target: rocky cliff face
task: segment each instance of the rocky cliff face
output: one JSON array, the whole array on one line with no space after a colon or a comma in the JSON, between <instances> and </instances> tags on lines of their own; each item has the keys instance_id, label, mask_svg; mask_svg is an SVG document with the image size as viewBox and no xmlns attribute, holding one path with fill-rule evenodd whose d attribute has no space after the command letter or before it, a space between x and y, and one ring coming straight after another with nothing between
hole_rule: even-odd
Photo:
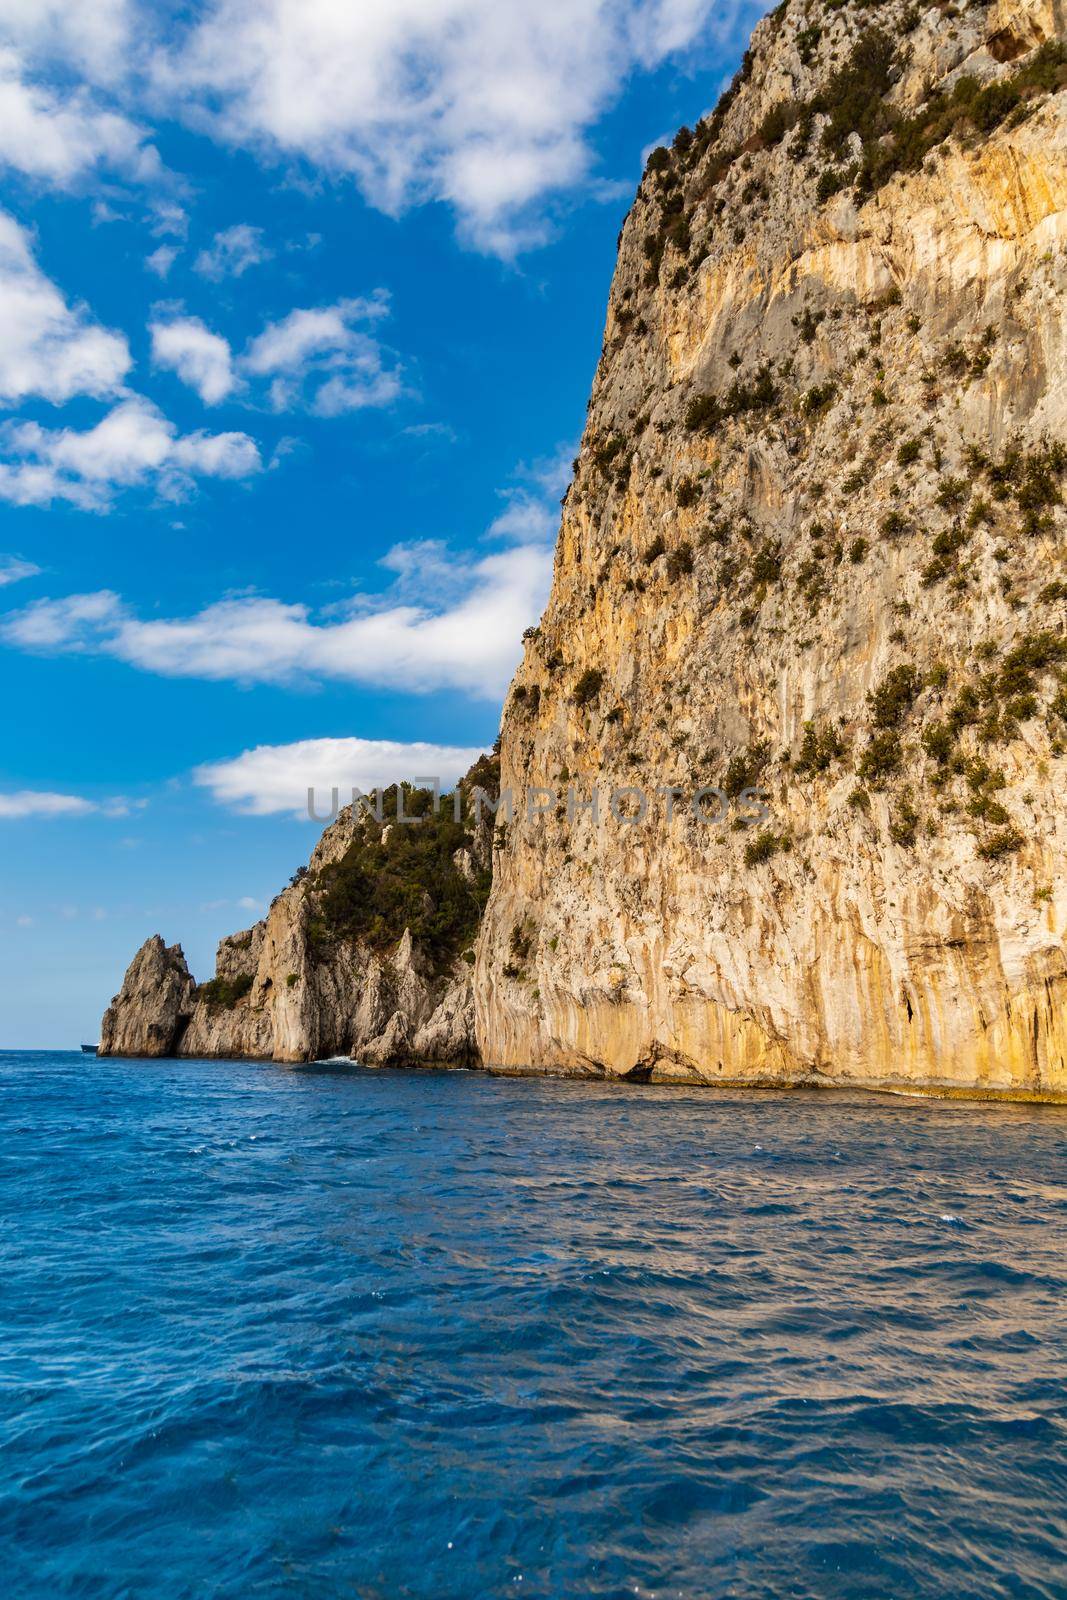
<instances>
[{"instance_id":1,"label":"rocky cliff face","mask_svg":"<svg viewBox=\"0 0 1067 1600\"><path fill-rule=\"evenodd\" d=\"M1063 481L1067 411L1067 122L1061 5L823 7L791 0L758 26L740 82L711 119L652 158L623 233L585 435L564 512L551 599L505 705L503 784L590 791L637 785L651 798L643 824L517 814L498 864L476 968L477 1038L488 1063L691 1081L819 1081L1055 1093L1067 1090L1067 810ZM735 793L746 782L764 786L771 815L763 826L698 823L686 801L705 783ZM682 791L670 821L661 785Z\"/></svg>"},{"instance_id":2,"label":"rocky cliff face","mask_svg":"<svg viewBox=\"0 0 1067 1600\"><path fill-rule=\"evenodd\" d=\"M310 861L273 903L266 919L218 944L215 978L200 986L191 978L180 947L165 948L159 936L149 939L135 957L101 1025L101 1055L267 1058L292 1063L341 1054L377 1064L430 1063L472 1064L476 1059L472 981L473 949L461 936L468 926L472 940L484 902L491 851L491 827L450 826L446 810L430 836L438 848L410 860L407 827L389 822L396 809L383 804L383 823L364 808L347 807L323 835ZM496 763L488 763L473 778L497 787ZM454 907L454 914L442 922L441 905Z\"/></svg>"},{"instance_id":3,"label":"rocky cliff face","mask_svg":"<svg viewBox=\"0 0 1067 1600\"><path fill-rule=\"evenodd\" d=\"M739 79L713 115L653 155L621 235L601 358L560 534L552 595L504 706L501 780L516 808L496 829L492 890L471 968L459 958L431 971L416 939L320 941L322 868L349 849L354 823L346 817L324 836L308 879L284 891L264 924L221 945L215 985L183 988L184 963L155 940L139 954L105 1023L104 1049L163 1039L175 1013L177 1050L297 1059L340 1050L372 1059L477 1059L500 1070L598 1073L683 1081L820 1082L1067 1095L1067 673L1064 473L1067 466L1067 98L1062 0L938 7L789 0L758 27Z\"/></svg>"}]
</instances>

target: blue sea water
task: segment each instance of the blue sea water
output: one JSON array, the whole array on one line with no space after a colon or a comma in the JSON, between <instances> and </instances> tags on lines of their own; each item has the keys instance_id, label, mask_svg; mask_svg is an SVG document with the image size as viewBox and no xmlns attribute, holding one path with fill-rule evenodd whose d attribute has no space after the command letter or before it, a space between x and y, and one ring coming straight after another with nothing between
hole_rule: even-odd
<instances>
[{"instance_id":1,"label":"blue sea water","mask_svg":"<svg viewBox=\"0 0 1067 1600\"><path fill-rule=\"evenodd\" d=\"M693 1091L317 1066L102 1061L71 1054L0 1054L0 1583L10 1597L483 1597L1056 1597L1067 1595L1067 1110L832 1095Z\"/></svg>"}]
</instances>

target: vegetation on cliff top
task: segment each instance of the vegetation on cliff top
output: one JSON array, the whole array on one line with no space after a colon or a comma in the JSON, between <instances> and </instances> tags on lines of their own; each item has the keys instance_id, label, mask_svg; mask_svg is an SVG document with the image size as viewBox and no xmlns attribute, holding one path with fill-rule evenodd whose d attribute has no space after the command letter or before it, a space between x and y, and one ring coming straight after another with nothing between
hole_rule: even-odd
<instances>
[{"instance_id":1,"label":"vegetation on cliff top","mask_svg":"<svg viewBox=\"0 0 1067 1600\"><path fill-rule=\"evenodd\" d=\"M678 262L670 282L679 288L709 253L710 241L696 228L697 206L706 200L717 215L723 204L709 198L738 162L746 167L753 151L784 145L794 163L808 156L817 123L822 123L818 151L826 162L815 182L819 205L843 189L853 189L859 199L867 199L898 173L917 171L932 151L953 137L965 140L988 135L1004 124L1022 122L1040 98L1067 86L1067 52L1058 40L1046 41L1016 72L983 85L972 75L963 75L948 89L935 88L910 115L893 105L891 95L899 67L907 58L909 35L918 24L918 13L906 12L897 36L881 25L864 27L855 37L849 57L807 99L785 100L771 107L753 136L741 144L725 146L720 140L730 108L754 68L751 50L712 116L678 132L670 149L659 147L648 158L644 180L659 209L658 225L645 235L646 286L658 284L666 251L672 249ZM809 64L823 31L815 25L797 33L796 42L802 63ZM767 198L767 184L753 177L740 197L742 204Z\"/></svg>"},{"instance_id":2,"label":"vegetation on cliff top","mask_svg":"<svg viewBox=\"0 0 1067 1600\"><path fill-rule=\"evenodd\" d=\"M396 822L397 788L386 789L383 799L384 826L368 814L360 831L341 859L320 869L313 892L309 939L312 949L340 939L361 939L377 950L394 946L407 930L436 969L446 967L475 937L491 884L491 870L474 864L467 875L456 862L457 852L473 850L474 836L466 821L454 821L452 794L443 796L435 812L432 790L403 787L404 818L420 820ZM478 783L495 795L494 774L488 757L483 773L474 768L464 784Z\"/></svg>"},{"instance_id":3,"label":"vegetation on cliff top","mask_svg":"<svg viewBox=\"0 0 1067 1600\"><path fill-rule=\"evenodd\" d=\"M254 979L252 974L246 974L232 979L216 977L199 986L196 991L196 999L207 1003L210 1009L233 1009L251 990Z\"/></svg>"}]
</instances>

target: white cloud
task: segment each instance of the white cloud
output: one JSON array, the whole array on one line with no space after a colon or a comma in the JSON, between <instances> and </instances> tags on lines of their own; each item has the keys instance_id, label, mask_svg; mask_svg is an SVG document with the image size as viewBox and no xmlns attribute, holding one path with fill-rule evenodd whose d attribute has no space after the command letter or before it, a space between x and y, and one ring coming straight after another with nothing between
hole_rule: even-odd
<instances>
[{"instance_id":1,"label":"white cloud","mask_svg":"<svg viewBox=\"0 0 1067 1600\"><path fill-rule=\"evenodd\" d=\"M765 5L759 0L473 0L203 0L172 15L149 0L0 0L0 47L10 54L13 93L0 122L0 150L28 168L67 183L76 173L105 162L142 177L159 159L128 112L146 105L295 170L304 162L328 174L352 177L370 203L395 216L411 205L441 200L455 209L463 236L478 248L506 256L544 240L552 198L576 188L604 193L589 133L637 71L653 71L670 55L712 42L739 44ZM219 236L236 235L233 254L219 240L200 257L208 275L236 275L262 253L253 229L240 223Z\"/></svg>"},{"instance_id":2,"label":"white cloud","mask_svg":"<svg viewBox=\"0 0 1067 1600\"><path fill-rule=\"evenodd\" d=\"M534 538L546 538L553 529L555 518L553 512L541 499L524 491L518 491L508 497L506 508L494 519L489 531L491 536L525 541Z\"/></svg>"},{"instance_id":3,"label":"white cloud","mask_svg":"<svg viewBox=\"0 0 1067 1600\"><path fill-rule=\"evenodd\" d=\"M121 75L128 66L134 23L135 0L0 0L0 35L46 62L76 63L84 76L93 82L108 82Z\"/></svg>"},{"instance_id":4,"label":"white cloud","mask_svg":"<svg viewBox=\"0 0 1067 1600\"><path fill-rule=\"evenodd\" d=\"M251 267L270 259L273 253L265 244L263 229L245 224L237 224L216 234L210 247L200 251L193 266L197 272L215 282L228 277L239 278Z\"/></svg>"},{"instance_id":5,"label":"white cloud","mask_svg":"<svg viewBox=\"0 0 1067 1600\"><path fill-rule=\"evenodd\" d=\"M256 596L224 599L184 618L142 620L110 590L39 601L0 620L0 636L10 644L41 653L78 652L108 655L160 676L235 681L244 684L326 680L382 686L407 694L452 689L493 701L502 695L519 656L522 630L538 617L550 582L551 550L547 545L523 545L466 562L453 558L446 591L442 592L439 561L428 561L421 600L415 598L410 577L383 596L362 595L315 616L307 606Z\"/></svg>"},{"instance_id":6,"label":"white cloud","mask_svg":"<svg viewBox=\"0 0 1067 1600\"><path fill-rule=\"evenodd\" d=\"M13 50L0 46L0 162L35 179L66 187L96 167L123 173L141 183L158 179L163 169L156 149L147 142L147 132L117 112L99 107L85 88L62 96L42 83L29 81L24 63Z\"/></svg>"},{"instance_id":7,"label":"white cloud","mask_svg":"<svg viewBox=\"0 0 1067 1600\"><path fill-rule=\"evenodd\" d=\"M268 380L271 404L279 411L302 405L319 415L332 416L354 410L388 405L404 392L398 367L389 364L383 345L355 323L373 323L389 315L388 296L379 290L369 297L343 300L326 307L295 309L278 322L268 325L251 343L241 362L247 373Z\"/></svg>"},{"instance_id":8,"label":"white cloud","mask_svg":"<svg viewBox=\"0 0 1067 1600\"><path fill-rule=\"evenodd\" d=\"M63 816L84 815L97 809L93 803L81 797L69 794L23 790L0 794L0 819L10 820L30 817L45 818Z\"/></svg>"},{"instance_id":9,"label":"white cloud","mask_svg":"<svg viewBox=\"0 0 1067 1600\"><path fill-rule=\"evenodd\" d=\"M150 486L164 499L182 499L192 492L196 477L235 479L250 476L262 468L257 447L249 436L240 432L178 434L174 425L149 401L135 396L116 405L96 426L84 431L45 428L36 423L10 423L0 431L0 499L23 505L45 505L61 499L86 510L107 510L118 488Z\"/></svg>"},{"instance_id":10,"label":"white cloud","mask_svg":"<svg viewBox=\"0 0 1067 1600\"><path fill-rule=\"evenodd\" d=\"M145 267L162 279L166 279L180 251L176 246L162 245L145 257Z\"/></svg>"},{"instance_id":11,"label":"white cloud","mask_svg":"<svg viewBox=\"0 0 1067 1600\"><path fill-rule=\"evenodd\" d=\"M182 381L193 387L207 405L217 404L232 392L236 383L231 350L226 340L213 332L197 317L179 317L167 322L156 321L151 325L152 351L154 365L175 372Z\"/></svg>"},{"instance_id":12,"label":"white cloud","mask_svg":"<svg viewBox=\"0 0 1067 1600\"><path fill-rule=\"evenodd\" d=\"M194 771L194 782L208 790L216 801L247 815L290 813L306 821L308 817L308 789L315 789L315 810L322 815L330 808L332 789L338 789L340 805L350 802L353 787L367 794L375 788L406 780L438 778L444 790L462 776L485 751L479 748L347 737L311 739L285 745L256 747L231 760L203 765ZM256 910L255 901L238 902Z\"/></svg>"},{"instance_id":13,"label":"white cloud","mask_svg":"<svg viewBox=\"0 0 1067 1600\"><path fill-rule=\"evenodd\" d=\"M100 397L117 392L132 362L126 339L93 323L84 309L69 307L57 287L42 273L33 256L27 232L8 214L0 211L0 399L9 403L32 395L61 403L80 393Z\"/></svg>"},{"instance_id":14,"label":"white cloud","mask_svg":"<svg viewBox=\"0 0 1067 1600\"><path fill-rule=\"evenodd\" d=\"M372 685L415 694L452 689L490 702L502 696L521 652L521 634L541 612L551 579L552 545L545 535L555 528L555 513L534 514L531 489L524 500L533 537L489 553L457 553L435 539L396 544L380 562L393 579L383 593L361 592L313 612L308 605L248 594L226 597L189 616L143 619L113 591L105 590L38 601L0 617L0 640L31 652L103 654L161 676L256 684L335 682ZM553 496L560 478L556 461L530 468L524 476Z\"/></svg>"},{"instance_id":15,"label":"white cloud","mask_svg":"<svg viewBox=\"0 0 1067 1600\"><path fill-rule=\"evenodd\" d=\"M158 198L153 201L150 229L153 236L165 238L170 237L184 241L188 233L189 220L187 212L176 200L164 198Z\"/></svg>"},{"instance_id":16,"label":"white cloud","mask_svg":"<svg viewBox=\"0 0 1067 1600\"><path fill-rule=\"evenodd\" d=\"M544 236L543 209L547 197L587 181L594 159L586 136L636 68L650 69L705 35L738 37L738 12L750 23L763 7L743 0L717 6L710 0L482 0L232 0L211 0L180 45L157 61L157 82L192 115L232 142L354 176L371 203L394 215L413 203L442 199L456 208L464 234L481 248L505 255Z\"/></svg>"},{"instance_id":17,"label":"white cloud","mask_svg":"<svg viewBox=\"0 0 1067 1600\"><path fill-rule=\"evenodd\" d=\"M42 569L32 563L13 556L0 556L0 588L13 583L39 575Z\"/></svg>"}]
</instances>

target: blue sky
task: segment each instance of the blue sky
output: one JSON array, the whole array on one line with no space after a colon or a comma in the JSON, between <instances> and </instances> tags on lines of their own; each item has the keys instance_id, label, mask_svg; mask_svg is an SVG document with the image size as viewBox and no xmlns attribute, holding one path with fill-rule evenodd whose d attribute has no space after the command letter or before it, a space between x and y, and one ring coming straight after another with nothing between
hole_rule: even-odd
<instances>
[{"instance_id":1,"label":"blue sky","mask_svg":"<svg viewBox=\"0 0 1067 1600\"><path fill-rule=\"evenodd\" d=\"M691 0L362 0L227 0L170 8L144 0L0 0L0 651L7 733L0 762L0 1046L59 1046L95 1038L100 1013L139 942L155 930L182 944L198 977L210 975L217 938L253 921L314 844L316 829L295 815L306 786L455 772L492 739L522 631L544 604L557 519L597 357L616 238L649 145L708 108L737 63L759 8Z\"/></svg>"}]
</instances>

